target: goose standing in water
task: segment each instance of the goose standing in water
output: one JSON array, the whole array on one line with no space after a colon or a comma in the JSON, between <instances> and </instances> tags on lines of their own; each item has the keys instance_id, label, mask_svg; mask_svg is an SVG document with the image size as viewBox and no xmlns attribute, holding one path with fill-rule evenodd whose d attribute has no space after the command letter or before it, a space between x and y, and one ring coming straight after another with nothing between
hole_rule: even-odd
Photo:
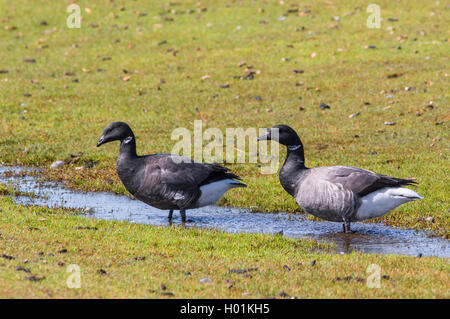
<instances>
[{"instance_id":1,"label":"goose standing in water","mask_svg":"<svg viewBox=\"0 0 450 319\"><path fill-rule=\"evenodd\" d=\"M393 209L404 203L424 198L415 192L401 186L418 184L414 181L377 174L364 169L345 166L306 168L305 163L303 145L297 133L287 125L277 125L267 130L267 133L259 137L258 140L274 140L287 147L287 157L280 171L279 179L282 186L296 201L302 209L315 216L330 221L343 222L344 233L350 232L350 222L359 221L383 216Z\"/></svg>"},{"instance_id":2,"label":"goose standing in water","mask_svg":"<svg viewBox=\"0 0 450 319\"><path fill-rule=\"evenodd\" d=\"M120 150L116 165L117 172L126 189L138 199L151 206L164 210L169 210L169 220L173 218L173 210L179 210L184 223L186 219L185 210L215 204L228 189L247 186L239 181L241 179L227 168L217 164L200 163L185 157L169 154L156 154L141 156L137 156L135 137L131 129L125 122L113 122L106 127L96 146L117 140L120 141Z\"/></svg>"}]
</instances>

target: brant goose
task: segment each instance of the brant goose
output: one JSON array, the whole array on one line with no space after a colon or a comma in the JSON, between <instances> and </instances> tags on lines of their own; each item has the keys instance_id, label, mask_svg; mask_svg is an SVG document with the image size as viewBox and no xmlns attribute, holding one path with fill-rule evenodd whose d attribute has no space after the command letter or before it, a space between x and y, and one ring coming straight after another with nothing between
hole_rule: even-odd
<instances>
[{"instance_id":1,"label":"brant goose","mask_svg":"<svg viewBox=\"0 0 450 319\"><path fill-rule=\"evenodd\" d=\"M173 210L179 210L184 223L186 219L185 210L215 204L229 189L239 187L246 187L244 183L239 182L240 178L236 175L231 173L229 169L217 164L200 163L183 156L168 154L155 154L143 156L138 156L136 152L136 144L135 137L131 129L125 122L113 122L106 127L96 146L98 147L106 143L118 140L121 142L120 149L116 165L117 172L126 189L138 199L151 206L164 210L169 210L168 218L172 220Z\"/></svg>"},{"instance_id":2,"label":"brant goose","mask_svg":"<svg viewBox=\"0 0 450 319\"><path fill-rule=\"evenodd\" d=\"M418 184L414 181L377 174L364 169L345 166L306 168L305 163L303 145L297 133L287 125L277 125L267 130L267 133L259 137L258 140L274 140L287 147L287 154L286 159L280 171L279 178L282 186L296 201L302 209L315 216L330 221L343 222L344 233L350 232L350 222L359 221L383 216L396 207L405 203L424 198L415 192L401 186L414 184Z\"/></svg>"}]
</instances>

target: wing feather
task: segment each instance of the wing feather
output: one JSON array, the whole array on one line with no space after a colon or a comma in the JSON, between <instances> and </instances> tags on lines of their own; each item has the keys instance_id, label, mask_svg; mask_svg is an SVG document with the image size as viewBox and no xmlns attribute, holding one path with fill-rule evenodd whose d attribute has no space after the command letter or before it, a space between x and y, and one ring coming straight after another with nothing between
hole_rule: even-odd
<instances>
[{"instance_id":1,"label":"wing feather","mask_svg":"<svg viewBox=\"0 0 450 319\"><path fill-rule=\"evenodd\" d=\"M407 185L417 184L415 181L397 178L386 175L379 174L363 169L354 167L342 166L334 166L332 167L327 167L328 171L326 175L326 179L331 182L340 184L351 191L358 196L361 197L386 187L399 187Z\"/></svg>"}]
</instances>

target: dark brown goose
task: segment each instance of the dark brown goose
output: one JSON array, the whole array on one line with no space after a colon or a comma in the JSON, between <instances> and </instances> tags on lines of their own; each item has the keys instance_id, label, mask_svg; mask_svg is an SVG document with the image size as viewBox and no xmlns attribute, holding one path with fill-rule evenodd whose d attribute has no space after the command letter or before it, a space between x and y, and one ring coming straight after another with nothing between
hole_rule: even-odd
<instances>
[{"instance_id":1,"label":"dark brown goose","mask_svg":"<svg viewBox=\"0 0 450 319\"><path fill-rule=\"evenodd\" d=\"M153 207L164 210L169 210L169 219L172 219L174 210L179 210L183 221L187 220L185 210L214 204L231 188L247 186L239 181L241 179L227 168L217 164L200 163L186 157L169 154L156 154L141 156L137 156L135 137L131 129L125 122L113 122L106 127L98 142L97 147L112 141L120 141L120 150L116 165L117 172L126 189L138 199Z\"/></svg>"},{"instance_id":2,"label":"dark brown goose","mask_svg":"<svg viewBox=\"0 0 450 319\"><path fill-rule=\"evenodd\" d=\"M266 131L268 132L257 139L260 140L274 140L287 147L287 157L280 171L279 179L282 186L296 201L302 209L313 215L326 220L344 223L344 232L350 232L350 222L359 221L383 216L393 209L407 202L424 198L412 190L401 186L417 184L413 181L374 173L365 169L343 166L322 167L310 168L305 167L305 162L303 146L299 137L293 129L285 125L277 125Z\"/></svg>"}]
</instances>

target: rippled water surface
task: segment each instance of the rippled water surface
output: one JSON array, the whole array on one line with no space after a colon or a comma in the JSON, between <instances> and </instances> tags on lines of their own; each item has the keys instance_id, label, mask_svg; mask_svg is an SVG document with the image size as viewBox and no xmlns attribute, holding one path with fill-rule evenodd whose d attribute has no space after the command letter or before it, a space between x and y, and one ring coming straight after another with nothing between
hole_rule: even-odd
<instances>
[{"instance_id":1,"label":"rippled water surface","mask_svg":"<svg viewBox=\"0 0 450 319\"><path fill-rule=\"evenodd\" d=\"M255 233L281 233L286 236L296 238L311 238L324 242L331 242L335 244L337 252L348 252L355 250L370 253L415 255L450 257L450 241L440 238L428 238L426 232L392 227L381 224L352 223L353 234L342 234L342 223L308 221L303 215L295 215L284 213L251 213L245 209L238 209L212 206L187 211L187 227L213 228L232 233L242 232ZM33 193L37 196L18 196L13 199L20 204L79 209L85 217L111 220L117 220L154 225L170 225L167 218L168 212L151 207L137 200L133 200L126 196L103 192L95 192L86 193L69 190L59 184L51 182L38 183L34 177L29 175L16 175L25 169L20 167L0 167L0 182L11 185L20 192ZM175 211L173 224L180 223L179 215Z\"/></svg>"}]
</instances>

